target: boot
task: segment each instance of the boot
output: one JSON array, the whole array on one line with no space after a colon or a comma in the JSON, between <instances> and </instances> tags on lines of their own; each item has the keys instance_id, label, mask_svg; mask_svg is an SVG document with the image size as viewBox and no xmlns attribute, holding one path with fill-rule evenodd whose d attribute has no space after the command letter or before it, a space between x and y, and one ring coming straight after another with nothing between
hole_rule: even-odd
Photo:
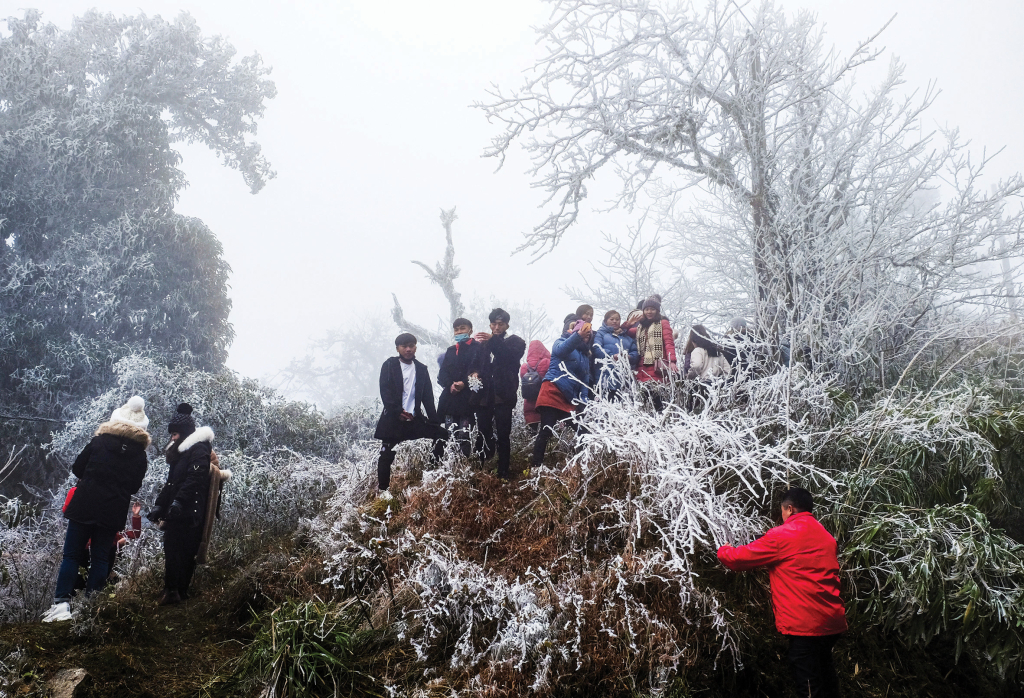
<instances>
[{"instance_id":1,"label":"boot","mask_svg":"<svg viewBox=\"0 0 1024 698\"><path fill-rule=\"evenodd\" d=\"M180 593L176 590L166 590L157 604L159 606L173 605L181 602Z\"/></svg>"}]
</instances>

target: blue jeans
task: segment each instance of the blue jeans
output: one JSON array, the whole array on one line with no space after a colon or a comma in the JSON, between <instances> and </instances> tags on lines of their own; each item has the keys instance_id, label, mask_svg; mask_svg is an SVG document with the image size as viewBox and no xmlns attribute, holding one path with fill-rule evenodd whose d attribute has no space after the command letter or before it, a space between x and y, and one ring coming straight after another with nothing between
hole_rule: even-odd
<instances>
[{"instance_id":1,"label":"blue jeans","mask_svg":"<svg viewBox=\"0 0 1024 698\"><path fill-rule=\"evenodd\" d=\"M55 603L69 601L74 593L74 586L79 567L84 565L91 556L86 592L89 593L104 588L108 576L111 562L110 555L118 531L93 524L83 524L69 519L64 545L62 561L59 569L55 594Z\"/></svg>"}]
</instances>

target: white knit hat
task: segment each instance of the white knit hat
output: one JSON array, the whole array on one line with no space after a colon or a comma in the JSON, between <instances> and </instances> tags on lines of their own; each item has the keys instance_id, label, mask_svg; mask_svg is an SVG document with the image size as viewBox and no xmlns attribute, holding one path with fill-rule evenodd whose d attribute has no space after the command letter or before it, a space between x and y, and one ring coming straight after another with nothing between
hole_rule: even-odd
<instances>
[{"instance_id":1,"label":"white knit hat","mask_svg":"<svg viewBox=\"0 0 1024 698\"><path fill-rule=\"evenodd\" d=\"M149 424L149 420L145 413L145 402L143 398L139 396L133 396L121 407L114 410L109 421L116 422L120 422L136 426L144 430L148 429Z\"/></svg>"}]
</instances>

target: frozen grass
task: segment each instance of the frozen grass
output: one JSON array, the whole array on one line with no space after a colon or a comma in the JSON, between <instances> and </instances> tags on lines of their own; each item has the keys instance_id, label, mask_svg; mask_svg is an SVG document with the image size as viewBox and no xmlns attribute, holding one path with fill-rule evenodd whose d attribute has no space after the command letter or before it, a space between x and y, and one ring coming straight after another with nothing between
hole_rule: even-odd
<instances>
[{"instance_id":1,"label":"frozen grass","mask_svg":"<svg viewBox=\"0 0 1024 698\"><path fill-rule=\"evenodd\" d=\"M661 695L701 686L710 691L714 677L742 676L751 662L759 666L775 639L764 576L726 573L713 556L718 544L748 542L770 526L778 492L792 484L814 490L822 519L840 540L852 638L877 638L913 649L951 646L961 663L1014 678L1021 664L1022 548L989 522L1020 505L1002 472L1013 459L996 435L1019 434L1024 418L971 391L881 394L871 403L853 403L826 377L797 370L760 378L700 385L685 382L661 387L667 408L655 414L644 390L624 390L615 401L599 398L585 411L582 436L566 428L542 468L526 471L533 438L520 421L514 427L512 471L521 475L508 485L451 447L439 467L431 465L427 441L399 447L390 502L375 498L376 442L352 442L345 458L334 462L280 448L254 457L238 449L220 454L233 472L214 546L214 562L238 569L237 580L224 591L226 604L258 614L257 627L273 627L272 613L329 615L346 604L345 632L370 633L346 666L359 667L377 652L372 690L393 695L562 695L596 691L604 695ZM51 575L62 525L54 509L28 512L9 501L3 521L4 565L11 565L9 541L36 541L31 574ZM159 567L159 538L148 528L123 563L130 578ZM291 536L313 544L302 556L266 553L266 540ZM0 589L24 617L33 617L32 601L9 580ZM245 686L280 686L272 672L254 669ZM316 592L325 606L286 606L294 593L298 604ZM155 467L143 491L154 494L163 473Z\"/></svg>"}]
</instances>

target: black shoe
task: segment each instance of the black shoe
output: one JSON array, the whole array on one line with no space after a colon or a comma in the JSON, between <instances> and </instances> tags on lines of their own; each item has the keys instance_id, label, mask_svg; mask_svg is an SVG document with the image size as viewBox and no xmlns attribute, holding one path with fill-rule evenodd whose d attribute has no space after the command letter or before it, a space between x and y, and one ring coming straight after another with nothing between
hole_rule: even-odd
<instances>
[{"instance_id":1,"label":"black shoe","mask_svg":"<svg viewBox=\"0 0 1024 698\"><path fill-rule=\"evenodd\" d=\"M166 590L157 605L160 606L174 605L181 602L181 598L179 592L176 590Z\"/></svg>"}]
</instances>

